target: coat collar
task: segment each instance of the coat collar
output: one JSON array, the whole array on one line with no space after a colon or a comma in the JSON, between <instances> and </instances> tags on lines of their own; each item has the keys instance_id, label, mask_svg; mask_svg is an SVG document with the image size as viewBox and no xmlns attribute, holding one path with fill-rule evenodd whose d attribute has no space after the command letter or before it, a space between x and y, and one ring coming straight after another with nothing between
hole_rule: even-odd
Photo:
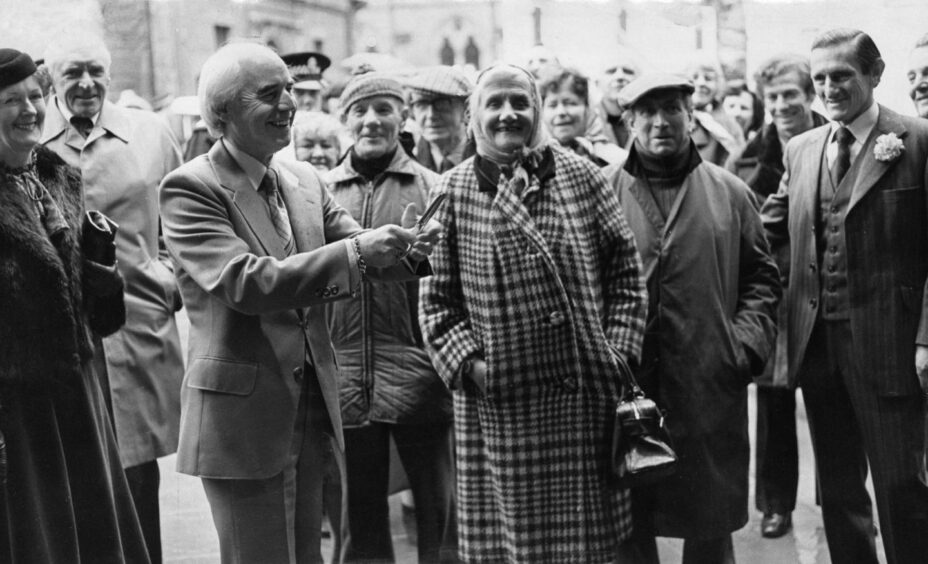
<instances>
[{"instance_id":1,"label":"coat collar","mask_svg":"<svg viewBox=\"0 0 928 564\"><path fill-rule=\"evenodd\" d=\"M398 147L393 158L382 175L416 176L417 172L413 161L400 146ZM363 176L354 169L351 162L351 150L346 155L346 156L338 166L330 171L327 176L330 183L334 184L360 180L364 181Z\"/></svg>"},{"instance_id":2,"label":"coat collar","mask_svg":"<svg viewBox=\"0 0 928 564\"><path fill-rule=\"evenodd\" d=\"M497 190L499 179L501 172L499 167L490 160L483 158L479 155L475 155L474 160L474 167L478 182L478 187L479 191L484 192L495 193ZM556 168L553 150L549 147L544 149L541 161L536 169L528 172L533 175L538 177L539 183L542 185L556 175Z\"/></svg>"},{"instance_id":3,"label":"coat collar","mask_svg":"<svg viewBox=\"0 0 928 564\"><path fill-rule=\"evenodd\" d=\"M96 140L109 134L128 144L131 132L131 123L129 111L105 100L98 120L89 136L85 140L68 122L58 105L58 98L53 98L52 102L47 105L46 119L41 140L43 145L58 137L65 136L65 144L76 150L80 151L89 146Z\"/></svg>"}]
</instances>

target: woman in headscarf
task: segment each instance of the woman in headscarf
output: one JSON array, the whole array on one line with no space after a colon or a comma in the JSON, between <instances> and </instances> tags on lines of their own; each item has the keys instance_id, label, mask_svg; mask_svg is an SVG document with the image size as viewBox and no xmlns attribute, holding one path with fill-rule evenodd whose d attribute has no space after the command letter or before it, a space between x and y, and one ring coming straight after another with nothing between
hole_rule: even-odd
<instances>
[{"instance_id":1,"label":"woman in headscarf","mask_svg":"<svg viewBox=\"0 0 928 564\"><path fill-rule=\"evenodd\" d=\"M423 280L420 307L423 334L435 368L454 393L460 558L465 562L595 563L616 561L630 532L629 491L612 486L607 479L608 433L622 385L616 357L634 361L640 355L646 294L639 273L640 262L619 204L595 164L549 146L542 127L540 102L532 75L517 66L496 65L483 72L470 99L471 123L477 154L445 175L440 188L448 197L436 218L447 228L447 238L432 254L433 276Z\"/></svg>"},{"instance_id":2,"label":"woman in headscarf","mask_svg":"<svg viewBox=\"0 0 928 564\"><path fill-rule=\"evenodd\" d=\"M114 332L125 320L121 282L106 242L99 248L102 264L89 261L82 250L82 189L79 172L67 166L57 155L38 145L46 113L41 86L35 75L36 67L30 57L14 49L0 49L0 313L0 429L5 447L5 458L0 455L0 524L0 561L13 563L148 562L148 555L118 456L99 382L92 368L92 338Z\"/></svg>"}]
</instances>

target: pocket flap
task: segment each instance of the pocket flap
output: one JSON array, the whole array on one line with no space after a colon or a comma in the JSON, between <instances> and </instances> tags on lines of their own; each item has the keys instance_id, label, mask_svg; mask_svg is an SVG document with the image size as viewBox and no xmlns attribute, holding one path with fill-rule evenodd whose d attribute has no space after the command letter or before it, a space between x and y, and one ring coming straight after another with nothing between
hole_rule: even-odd
<instances>
[{"instance_id":1,"label":"pocket flap","mask_svg":"<svg viewBox=\"0 0 928 564\"><path fill-rule=\"evenodd\" d=\"M255 386L258 369L257 363L253 363L213 358L198 358L193 361L190 367L186 386L192 388L244 396L251 394Z\"/></svg>"}]
</instances>

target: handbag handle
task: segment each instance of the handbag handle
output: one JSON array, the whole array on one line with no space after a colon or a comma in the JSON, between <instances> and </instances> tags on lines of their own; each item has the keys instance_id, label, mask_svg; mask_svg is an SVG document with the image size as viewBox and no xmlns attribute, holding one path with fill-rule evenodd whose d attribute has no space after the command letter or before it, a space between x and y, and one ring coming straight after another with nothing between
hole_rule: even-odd
<instances>
[{"instance_id":1,"label":"handbag handle","mask_svg":"<svg viewBox=\"0 0 928 564\"><path fill-rule=\"evenodd\" d=\"M646 397L634 376L633 372L624 355L618 352L615 356L619 367L619 371L624 380L625 388L622 398L624 400L635 397Z\"/></svg>"}]
</instances>

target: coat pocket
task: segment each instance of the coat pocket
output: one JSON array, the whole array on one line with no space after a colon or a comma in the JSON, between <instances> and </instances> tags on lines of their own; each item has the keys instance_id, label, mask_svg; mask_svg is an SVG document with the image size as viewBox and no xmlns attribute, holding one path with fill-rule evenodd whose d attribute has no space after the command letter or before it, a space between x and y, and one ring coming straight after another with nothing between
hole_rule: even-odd
<instances>
[{"instance_id":1,"label":"coat pocket","mask_svg":"<svg viewBox=\"0 0 928 564\"><path fill-rule=\"evenodd\" d=\"M206 357L196 359L191 363L186 385L190 388L242 396L250 395L255 387L258 369L258 363L253 363Z\"/></svg>"}]
</instances>

